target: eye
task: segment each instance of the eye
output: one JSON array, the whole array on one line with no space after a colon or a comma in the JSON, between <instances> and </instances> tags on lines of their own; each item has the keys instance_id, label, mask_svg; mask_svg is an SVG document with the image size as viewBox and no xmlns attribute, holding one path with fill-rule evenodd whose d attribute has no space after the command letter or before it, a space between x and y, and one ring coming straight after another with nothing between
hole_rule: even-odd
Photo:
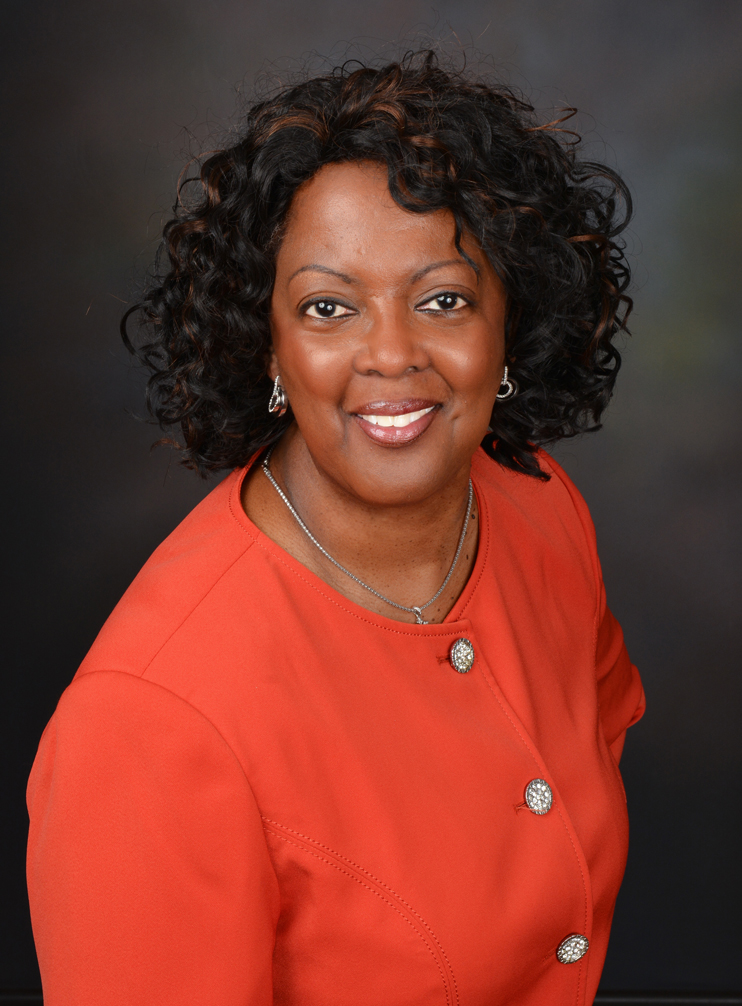
<instances>
[{"instance_id":1,"label":"eye","mask_svg":"<svg viewBox=\"0 0 742 1006\"><path fill-rule=\"evenodd\" d=\"M335 301L323 298L309 303L303 308L303 313L312 318L325 319L329 319L347 316L355 312Z\"/></svg>"},{"instance_id":2,"label":"eye","mask_svg":"<svg viewBox=\"0 0 742 1006\"><path fill-rule=\"evenodd\" d=\"M418 310L433 312L445 312L461 310L463 307L469 306L469 302L461 295L453 292L442 292L419 306Z\"/></svg>"}]
</instances>

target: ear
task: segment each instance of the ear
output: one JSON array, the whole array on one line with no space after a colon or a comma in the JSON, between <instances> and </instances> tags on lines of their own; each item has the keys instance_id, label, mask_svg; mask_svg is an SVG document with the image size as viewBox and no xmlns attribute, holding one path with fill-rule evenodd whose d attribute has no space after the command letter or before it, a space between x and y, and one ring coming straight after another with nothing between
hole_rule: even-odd
<instances>
[{"instance_id":1,"label":"ear","mask_svg":"<svg viewBox=\"0 0 742 1006\"><path fill-rule=\"evenodd\" d=\"M277 358L274 350L271 351L268 364L267 373L271 380L274 382L280 371Z\"/></svg>"}]
</instances>

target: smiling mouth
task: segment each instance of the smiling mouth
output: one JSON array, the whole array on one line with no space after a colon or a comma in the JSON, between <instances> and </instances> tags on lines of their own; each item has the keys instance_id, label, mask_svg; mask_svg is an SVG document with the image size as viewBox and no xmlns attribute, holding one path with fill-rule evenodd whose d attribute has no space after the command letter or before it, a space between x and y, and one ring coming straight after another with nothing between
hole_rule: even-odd
<instances>
[{"instance_id":1,"label":"smiling mouth","mask_svg":"<svg viewBox=\"0 0 742 1006\"><path fill-rule=\"evenodd\" d=\"M427 430L440 409L440 405L436 403L429 406L423 402L412 402L406 403L385 403L376 405L376 410L353 414L356 422L367 436L376 443L385 446L398 447L406 445L417 439Z\"/></svg>"},{"instance_id":2,"label":"smiling mouth","mask_svg":"<svg viewBox=\"0 0 742 1006\"><path fill-rule=\"evenodd\" d=\"M359 418L373 425L389 428L404 428L417 421L427 414L433 411L435 405L431 407L416 411L406 413L399 415L386 415L382 414L378 415L359 415Z\"/></svg>"}]
</instances>

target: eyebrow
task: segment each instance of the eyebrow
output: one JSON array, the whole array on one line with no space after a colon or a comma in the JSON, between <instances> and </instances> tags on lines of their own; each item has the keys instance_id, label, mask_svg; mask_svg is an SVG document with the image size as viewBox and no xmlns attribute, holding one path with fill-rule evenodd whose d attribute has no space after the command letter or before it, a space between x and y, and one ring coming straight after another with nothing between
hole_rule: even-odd
<instances>
[{"instance_id":1,"label":"eyebrow","mask_svg":"<svg viewBox=\"0 0 742 1006\"><path fill-rule=\"evenodd\" d=\"M440 261L426 266L414 274L411 278L411 283L414 284L431 272L446 266L464 264L470 266L479 279L480 272L475 262L467 256L463 256L458 258Z\"/></svg>"},{"instance_id":2,"label":"eyebrow","mask_svg":"<svg viewBox=\"0 0 742 1006\"><path fill-rule=\"evenodd\" d=\"M295 271L289 278L289 283L298 275L304 272L313 271L332 275L338 277L347 284L351 284L355 282L352 277L331 268L318 264L308 264Z\"/></svg>"},{"instance_id":3,"label":"eyebrow","mask_svg":"<svg viewBox=\"0 0 742 1006\"><path fill-rule=\"evenodd\" d=\"M464 264L470 266L479 280L480 271L475 262L467 256L454 259L444 260L425 266L413 275L410 282L414 284L431 272L447 266ZM335 276L348 284L352 284L357 281L348 275L321 264L314 263L303 266L294 272L289 278L289 283L299 274L310 271L318 272Z\"/></svg>"}]
</instances>

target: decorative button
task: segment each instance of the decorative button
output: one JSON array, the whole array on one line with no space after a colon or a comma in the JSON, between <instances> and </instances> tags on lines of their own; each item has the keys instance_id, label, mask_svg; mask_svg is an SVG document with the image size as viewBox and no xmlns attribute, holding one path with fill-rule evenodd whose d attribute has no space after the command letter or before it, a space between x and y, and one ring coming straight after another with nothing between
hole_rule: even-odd
<instances>
[{"instance_id":1,"label":"decorative button","mask_svg":"<svg viewBox=\"0 0 742 1006\"><path fill-rule=\"evenodd\" d=\"M542 779L533 779L528 784L525 790L525 802L531 812L538 815L545 815L551 808L553 799L551 790L547 782Z\"/></svg>"},{"instance_id":2,"label":"decorative button","mask_svg":"<svg viewBox=\"0 0 742 1006\"><path fill-rule=\"evenodd\" d=\"M589 946L588 940L585 936L577 934L572 934L564 939L557 949L556 954L558 960L562 963L566 964L575 962L579 960L587 953Z\"/></svg>"},{"instance_id":3,"label":"decorative button","mask_svg":"<svg viewBox=\"0 0 742 1006\"><path fill-rule=\"evenodd\" d=\"M474 661L474 649L470 641L465 638L460 638L453 643L450 649L449 655L449 659L454 669L460 673L467 673L471 668Z\"/></svg>"}]
</instances>

